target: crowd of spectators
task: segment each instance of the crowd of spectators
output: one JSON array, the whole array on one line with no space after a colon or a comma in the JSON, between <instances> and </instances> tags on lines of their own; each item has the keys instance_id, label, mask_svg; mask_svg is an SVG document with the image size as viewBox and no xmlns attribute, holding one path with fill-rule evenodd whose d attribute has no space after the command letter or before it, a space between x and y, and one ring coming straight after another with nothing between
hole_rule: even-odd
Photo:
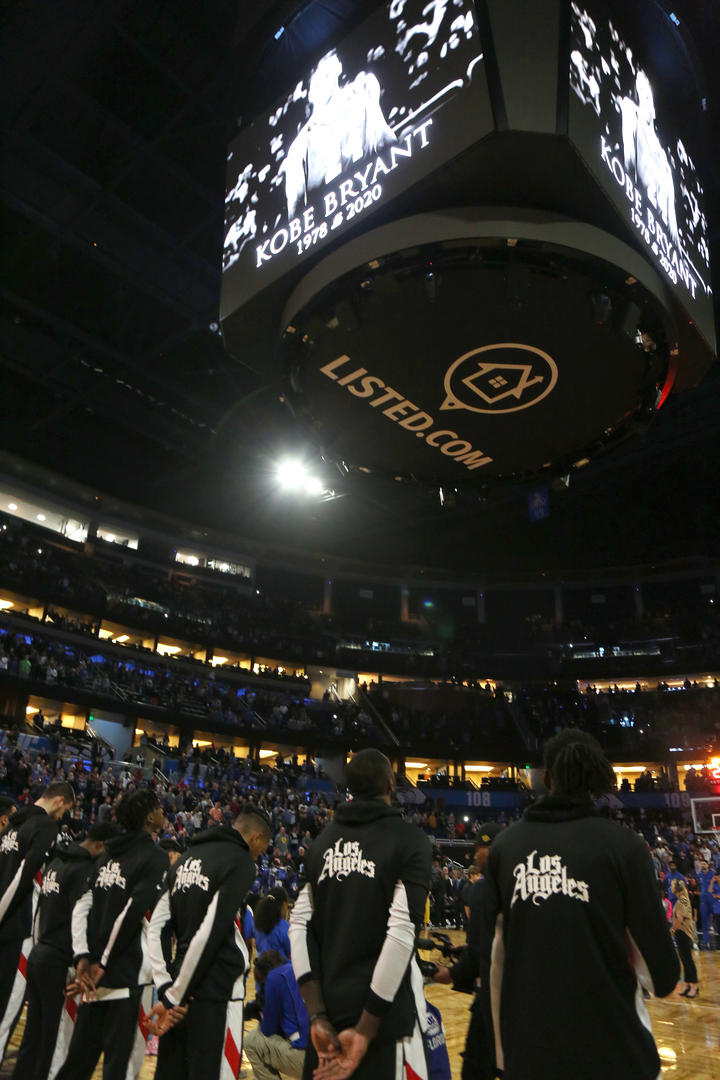
<instances>
[{"instance_id":1,"label":"crowd of spectators","mask_svg":"<svg viewBox=\"0 0 720 1080\"><path fill-rule=\"evenodd\" d=\"M527 750L538 751L547 739L569 725L592 732L609 752L664 757L669 747L712 753L720 740L720 686L686 682L683 688L671 691L664 682L654 690L579 688L576 683L536 683L507 692L501 687L480 686L472 693L463 693L450 708L445 697L436 708L409 708L394 699L392 687L374 686L356 700L337 701L328 691L319 702L281 690L271 691L244 682L239 672L225 675L207 665L191 673L172 659L155 654L122 660L115 650L94 639L85 651L76 644L37 633L15 633L0 627L0 673L39 683L56 695L64 689L90 690L97 699L151 707L167 720L183 719L197 726L259 738L306 736L315 740L339 740L355 746L369 740L387 745L394 735L400 747L427 753L437 752L460 759L477 756L523 757Z\"/></svg>"},{"instance_id":2,"label":"crowd of spectators","mask_svg":"<svg viewBox=\"0 0 720 1080\"><path fill-rule=\"evenodd\" d=\"M484 625L468 615L442 615L430 604L409 622L348 612L338 619L276 590L274 594L255 588L248 580L176 564L150 564L130 551L97 541L91 554L72 550L43 536L42 530L0 514L0 583L42 599L44 603L86 613L72 620L96 628L104 617L128 623L146 635L169 634L200 644L262 656L282 657L286 666L337 662L345 666L370 667L410 674L473 678L484 657L505 649L537 651L545 663L571 669L573 654L553 649L571 642L605 644L598 654L621 671L626 661L621 650L616 657L609 643L663 637L674 661L681 658L675 652L690 644L696 649L692 660L709 664L720 662L720 605L696 588L695 600L674 596L665 603L648 602L643 615L619 615L613 605L599 605L591 618L571 618L560 625L547 614L521 614L499 602ZM277 668L266 673L282 679L288 672Z\"/></svg>"},{"instance_id":3,"label":"crowd of spectators","mask_svg":"<svg viewBox=\"0 0 720 1080\"><path fill-rule=\"evenodd\" d=\"M186 717L197 725L266 737L307 733L326 740L342 740L351 745L363 740L388 741L384 731L376 729L372 715L355 702L311 702L308 698L297 699L281 691L269 692L235 681L230 683L209 667L197 677L192 677L172 663L157 657L121 661L113 652L104 652L100 643L96 643L92 652L79 649L76 645L34 634L14 634L0 627L0 672L50 687L93 691L97 697L155 707L166 712L166 718Z\"/></svg>"},{"instance_id":4,"label":"crowd of spectators","mask_svg":"<svg viewBox=\"0 0 720 1080\"><path fill-rule=\"evenodd\" d=\"M590 730L609 752L658 756L670 747L711 751L720 739L720 688L687 681L681 694L660 681L657 690L580 690L573 679L531 683L506 695L503 688L470 680L474 692L446 707L414 709L400 704L381 687L371 688L368 708L362 701L309 703L310 680L292 675L293 689L271 693L243 680L242 670L228 665L223 678L208 664L183 655L181 665L150 650L125 647L132 659L125 661L96 637L103 616L123 617L149 629L192 633L195 643L201 637L221 647L223 642L253 650L276 648L277 664L269 663L262 676L286 680L293 655L300 663L325 657L339 645L342 636L331 618L321 618L296 603L260 596L255 589L195 582L184 573L68 551L38 540L31 527L7 518L0 529L0 580L44 598L44 620L59 629L92 638L86 649L31 633L0 636L0 671L58 686L90 690L97 694L166 710L171 717L183 716L215 729L285 734L309 733L318 738L387 742L394 734L400 745L426 754L441 751L455 757L519 755L540 750L547 739L567 725ZM98 614L73 616L55 607L67 603ZM437 680L448 686L459 686L463 680L446 673ZM458 643L445 644L446 661ZM713 641L712 620L703 630ZM304 697L297 697L297 688L304 683Z\"/></svg>"},{"instance_id":5,"label":"crowd of spectators","mask_svg":"<svg viewBox=\"0 0 720 1080\"><path fill-rule=\"evenodd\" d=\"M68 779L77 792L75 808L61 829L74 840L83 839L92 823L111 818L124 793L146 785L155 788L166 816L160 839L176 841L182 849L196 832L232 821L247 801L261 805L271 818L273 829L272 845L258 863L258 874L253 890L258 896L281 884L292 898L297 896L307 847L328 821L343 792L330 783L315 761L279 757L270 764L235 756L222 748L200 747L189 742L175 749L179 770L172 782L164 784L145 765L137 747L128 751L126 762L114 762L109 748L100 741L82 742L64 733L21 746L16 731L5 730L0 737L0 794L10 795L21 806L33 801L51 780ZM441 797L403 805L406 818L426 832L435 844L430 918L435 927L464 926L464 901L474 842L489 811L466 811L446 805ZM622 826L640 832L649 845L659 879L669 894L673 878L679 874L686 879L696 915L698 911L698 875L702 859L720 873L720 836L693 833L686 811L607 810ZM522 806L489 812L500 825L509 825L522 814Z\"/></svg>"},{"instance_id":6,"label":"crowd of spectators","mask_svg":"<svg viewBox=\"0 0 720 1080\"><path fill-rule=\"evenodd\" d=\"M536 683L518 690L514 695L520 718L539 747L560 730L572 726L583 728L595 736L606 750L617 753L664 752L667 748L709 750L720 741L720 687L716 679L710 686L686 680L682 689L672 690L662 681L652 690L642 689L638 683L633 690L623 690L615 686L601 691L591 685L584 690L569 680L565 682Z\"/></svg>"}]
</instances>

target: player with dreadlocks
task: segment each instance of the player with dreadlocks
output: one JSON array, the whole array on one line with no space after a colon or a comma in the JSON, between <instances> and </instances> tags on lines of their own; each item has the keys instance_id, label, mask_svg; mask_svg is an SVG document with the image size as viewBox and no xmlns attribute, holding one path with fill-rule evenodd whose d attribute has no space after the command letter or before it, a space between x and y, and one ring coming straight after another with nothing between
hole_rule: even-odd
<instances>
[{"instance_id":1,"label":"player with dreadlocks","mask_svg":"<svg viewBox=\"0 0 720 1080\"><path fill-rule=\"evenodd\" d=\"M507 1080L607 1080L612 1077L657 1080L660 1064L643 998L643 989L662 997L672 993L678 980L679 968L664 912L659 902L657 881L647 845L639 835L598 814L593 801L615 787L615 774L595 738L578 729L567 729L549 741L545 750L545 783L550 793L529 807L522 820L499 835L490 849L485 886L485 916L482 950L490 967L490 988L498 1065Z\"/></svg>"}]
</instances>

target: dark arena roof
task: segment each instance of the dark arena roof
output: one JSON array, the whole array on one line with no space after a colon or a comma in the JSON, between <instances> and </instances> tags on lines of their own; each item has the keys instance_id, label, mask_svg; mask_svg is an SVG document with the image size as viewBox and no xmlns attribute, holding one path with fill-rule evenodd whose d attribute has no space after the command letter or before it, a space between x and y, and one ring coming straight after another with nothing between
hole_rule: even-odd
<instances>
[{"instance_id":1,"label":"dark arena roof","mask_svg":"<svg viewBox=\"0 0 720 1080\"><path fill-rule=\"evenodd\" d=\"M0 474L62 490L61 476L109 512L126 502L251 542L391 565L504 573L609 567L695 557L714 559L720 551L720 373L709 360L669 396L651 422L639 413L617 428L611 444L570 458L556 456L553 469L473 474L467 487L411 471L339 469L335 454L321 462L311 416L287 407L288 388L268 358L276 355L273 340L250 344L241 356L225 347L220 313L227 147L244 127L291 87L327 48L353 30L379 5L371 0L201 0L96 0L89 4L11 0L2 14L3 210L2 344L0 348ZM696 0L666 0L666 9L694 60L704 100L705 154L697 169L703 174L711 262L720 267L720 24L715 5ZM289 496L278 490L274 471L279 458L304 452L334 497ZM550 513L533 522L528 508L539 503ZM613 354L607 377L618 378L618 354ZM452 175L462 185L461 166Z\"/></svg>"}]
</instances>

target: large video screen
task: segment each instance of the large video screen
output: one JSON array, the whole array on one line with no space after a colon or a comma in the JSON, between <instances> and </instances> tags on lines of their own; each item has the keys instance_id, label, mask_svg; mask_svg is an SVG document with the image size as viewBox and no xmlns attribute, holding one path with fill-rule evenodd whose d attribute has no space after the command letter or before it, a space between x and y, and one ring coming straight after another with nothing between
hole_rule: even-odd
<instances>
[{"instance_id":1,"label":"large video screen","mask_svg":"<svg viewBox=\"0 0 720 1080\"><path fill-rule=\"evenodd\" d=\"M224 317L299 262L353 226L369 224L374 211L486 134L493 127L483 61L472 0L389 0L337 47L327 52L291 90L229 146L221 312Z\"/></svg>"},{"instance_id":2,"label":"large video screen","mask_svg":"<svg viewBox=\"0 0 720 1080\"><path fill-rule=\"evenodd\" d=\"M683 43L664 14L642 26L633 18L633 5L619 4L616 17L602 0L591 0L588 4L571 2L570 93L569 134L604 189L639 237L649 260L659 269L694 323L713 348L715 343L708 232L703 184L698 170L699 154L697 143L702 108Z\"/></svg>"}]
</instances>

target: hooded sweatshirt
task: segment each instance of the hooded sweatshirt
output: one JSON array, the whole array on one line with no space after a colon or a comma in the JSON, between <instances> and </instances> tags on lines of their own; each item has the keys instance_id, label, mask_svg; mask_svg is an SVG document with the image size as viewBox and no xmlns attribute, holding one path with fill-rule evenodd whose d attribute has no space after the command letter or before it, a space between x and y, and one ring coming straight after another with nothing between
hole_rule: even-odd
<instances>
[{"instance_id":1,"label":"hooded sweatshirt","mask_svg":"<svg viewBox=\"0 0 720 1080\"><path fill-rule=\"evenodd\" d=\"M103 990L135 987L150 982L149 966L145 963L142 935L144 920L155 904L169 863L167 853L156 845L148 833L143 830L111 838L106 842L104 855L97 865L89 887L75 905L72 915L72 940L75 963L85 956L105 969L100 986Z\"/></svg>"},{"instance_id":2,"label":"hooded sweatshirt","mask_svg":"<svg viewBox=\"0 0 720 1080\"><path fill-rule=\"evenodd\" d=\"M216 826L195 836L188 851L169 872L164 890L153 912L148 933L148 945L154 981L163 1002L170 1006L184 1003L190 998L224 1001L242 999L249 958L241 930L239 911L256 875L256 867L245 840L234 827ZM163 948L163 934L169 924L177 942L174 961Z\"/></svg>"},{"instance_id":3,"label":"hooded sweatshirt","mask_svg":"<svg viewBox=\"0 0 720 1080\"><path fill-rule=\"evenodd\" d=\"M71 916L75 904L86 891L94 871L95 863L89 851L76 842L72 841L66 844L58 844L52 857L46 865L42 879L39 902L34 924L35 960L41 954L46 962L68 967L72 964L73 954L71 931Z\"/></svg>"},{"instance_id":4,"label":"hooded sweatshirt","mask_svg":"<svg viewBox=\"0 0 720 1080\"><path fill-rule=\"evenodd\" d=\"M411 990L409 966L422 923L431 877L431 849L427 836L381 799L357 799L339 806L332 822L316 837L305 859L306 880L292 912L290 933L293 968L299 985L311 979L320 981L328 1015L337 1030L356 1024L364 1008L381 1019L377 1040L397 1040L413 1033L417 1007Z\"/></svg>"},{"instance_id":5,"label":"hooded sweatshirt","mask_svg":"<svg viewBox=\"0 0 720 1080\"><path fill-rule=\"evenodd\" d=\"M660 1064L643 998L642 987L661 997L672 992L679 976L679 966L658 891L658 884L647 845L636 833L595 815L592 806L548 795L526 811L522 820L499 835L491 847L485 879L483 953L490 966L490 987L498 1064L507 1080L657 1080Z\"/></svg>"},{"instance_id":6,"label":"hooded sweatshirt","mask_svg":"<svg viewBox=\"0 0 720 1080\"><path fill-rule=\"evenodd\" d=\"M20 941L31 935L32 927L32 899L35 877L42 868L55 843L59 827L57 822L41 807L34 805L17 810L0 837L0 942Z\"/></svg>"}]
</instances>

